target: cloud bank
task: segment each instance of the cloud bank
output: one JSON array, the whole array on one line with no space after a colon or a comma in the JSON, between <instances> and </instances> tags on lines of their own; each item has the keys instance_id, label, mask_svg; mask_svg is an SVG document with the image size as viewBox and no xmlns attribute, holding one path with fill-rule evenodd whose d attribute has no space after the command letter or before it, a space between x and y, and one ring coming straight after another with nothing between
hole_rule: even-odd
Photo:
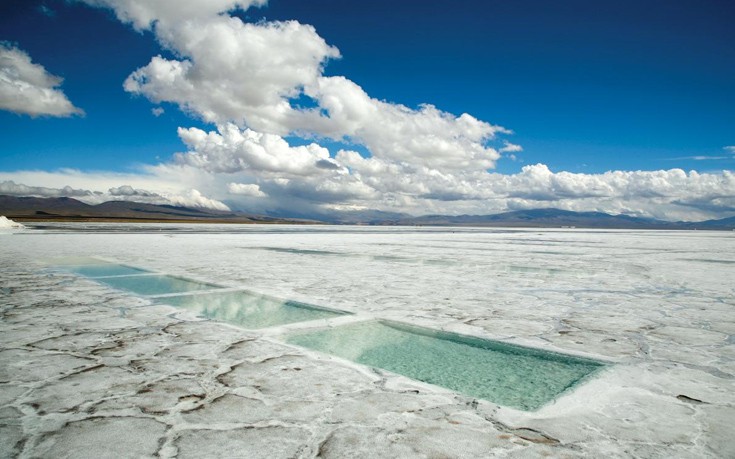
<instances>
[{"instance_id":1,"label":"cloud bank","mask_svg":"<svg viewBox=\"0 0 735 459\"><path fill-rule=\"evenodd\" d=\"M59 183L58 188L29 187L10 182L0 183L0 194L51 196L70 196L94 203L115 199L220 209L241 208L256 212L307 215L322 215L341 210L377 210L415 214L488 214L511 210L538 208L557 208L575 211L596 211L673 220L695 221L735 214L735 173L728 171L717 173L686 172L680 169L660 171L612 171L601 174L583 174L551 171L543 164L525 166L519 174L484 173L443 174L431 169L413 169L410 173L397 165L343 151L338 156L338 168L319 169L319 174L282 173L269 176L251 173L247 168L227 174L212 174L197 166L172 163L152 166L139 175L101 177L97 174L78 171L0 173L0 179L36 183L42 178L45 183ZM174 189L182 183L196 183L197 188L159 193L147 189ZM116 182L138 182L137 186L119 186L103 191L105 184ZM313 162L303 168L317 168L318 159L312 157ZM63 187L70 182L76 187Z\"/></svg>"},{"instance_id":2,"label":"cloud bank","mask_svg":"<svg viewBox=\"0 0 735 459\"><path fill-rule=\"evenodd\" d=\"M35 186L29 186L22 184L17 184L10 180L8 181L0 182L0 195L21 196L48 197L87 197L94 196L93 192L89 190L79 189L75 189L68 185L61 188L55 188Z\"/></svg>"},{"instance_id":3,"label":"cloud bank","mask_svg":"<svg viewBox=\"0 0 735 459\"><path fill-rule=\"evenodd\" d=\"M57 89L61 84L63 79L48 73L43 66L32 62L30 56L22 50L7 43L0 42L0 109L20 114L29 115L33 117L42 116L67 117L74 115L83 115L83 111L73 105L61 90Z\"/></svg>"},{"instance_id":4,"label":"cloud bank","mask_svg":"<svg viewBox=\"0 0 735 459\"><path fill-rule=\"evenodd\" d=\"M10 180L0 181L0 195L49 198L66 197L74 198L89 204L97 204L108 201L122 200L154 204L170 205L228 211L229 207L221 202L207 197L195 189L183 190L179 193L158 193L141 189L136 189L129 185L125 185L109 188L106 192L97 190L77 189L67 185L59 188L50 187L30 186ZM0 173L0 179L8 176L17 177L26 177L31 181L35 181L35 177L42 175L55 181L68 181L80 183L90 183L99 182L99 178L92 174L87 174L77 171L66 171L56 173L22 172L7 174Z\"/></svg>"}]
</instances>

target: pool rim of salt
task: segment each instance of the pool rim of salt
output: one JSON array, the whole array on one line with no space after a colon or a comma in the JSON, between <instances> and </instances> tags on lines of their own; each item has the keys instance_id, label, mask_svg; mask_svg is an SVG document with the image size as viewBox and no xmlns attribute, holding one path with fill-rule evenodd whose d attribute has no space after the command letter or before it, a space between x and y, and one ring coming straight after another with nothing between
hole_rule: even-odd
<instances>
[{"instance_id":1,"label":"pool rim of salt","mask_svg":"<svg viewBox=\"0 0 735 459\"><path fill-rule=\"evenodd\" d=\"M99 264L75 265L67 265L70 266L100 266L107 264L129 268L142 271L141 273L103 276L97 276L95 277L76 272L57 266L50 267L51 272L69 274L93 281L97 283L102 284L114 289L139 297L154 300L162 296L174 296L183 295L189 293L209 293L218 292L226 287L212 282L189 278L181 275L163 273L155 271L151 271L126 264L104 262ZM147 294L140 293L126 288L108 284L106 281L110 280L132 278L146 278L148 277L170 278L194 284L197 284L208 287L202 289L183 292L178 292Z\"/></svg>"},{"instance_id":2,"label":"pool rim of salt","mask_svg":"<svg viewBox=\"0 0 735 459\"><path fill-rule=\"evenodd\" d=\"M165 275L158 272L151 271L129 265L106 263L112 265L131 269L141 271L137 273L125 274L119 274L100 276L92 276L74 271L63 267L55 267L49 268L53 272L58 272L76 275L91 280L104 280L109 278L128 277L144 277L156 275ZM101 263L99 264L67 265L71 267L80 267L103 266L105 265ZM172 278L177 276L168 276ZM187 281L191 279L183 279Z\"/></svg>"},{"instance_id":3,"label":"pool rim of salt","mask_svg":"<svg viewBox=\"0 0 735 459\"><path fill-rule=\"evenodd\" d=\"M224 287L219 289L192 291L188 292L146 296L158 304L162 304L176 308L181 308L181 306L168 303L167 300L172 298L204 296L209 295L226 295L241 294L250 295L254 297L270 299L298 308L333 313L336 317L330 318L314 319L317 320L330 320L342 316L356 316L355 312L329 307L314 304L296 300L284 299L272 295L260 293L245 288L235 287L230 288ZM292 323L280 324L263 328L276 328L305 322L294 322ZM262 330L262 328L255 329L246 327L242 325L229 324L247 330ZM229 323L224 320L209 318L205 319L220 323Z\"/></svg>"}]
</instances>

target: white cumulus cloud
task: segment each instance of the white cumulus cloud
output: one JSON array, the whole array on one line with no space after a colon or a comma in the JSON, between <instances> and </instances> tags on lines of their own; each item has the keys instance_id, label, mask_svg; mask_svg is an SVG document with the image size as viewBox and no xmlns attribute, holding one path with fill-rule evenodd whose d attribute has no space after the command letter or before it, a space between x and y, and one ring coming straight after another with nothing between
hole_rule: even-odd
<instances>
[{"instance_id":1,"label":"white cumulus cloud","mask_svg":"<svg viewBox=\"0 0 735 459\"><path fill-rule=\"evenodd\" d=\"M266 4L268 0L81 0L93 6L111 8L122 22L131 23L137 31L151 28L157 22L171 23L194 19L204 16L214 16L219 13L232 10L237 8L246 9L252 6L258 6Z\"/></svg>"},{"instance_id":2,"label":"white cumulus cloud","mask_svg":"<svg viewBox=\"0 0 735 459\"><path fill-rule=\"evenodd\" d=\"M522 146L515 144L513 144L507 141L503 141L503 147L498 151L505 153L512 153L519 152L523 151L523 150Z\"/></svg>"},{"instance_id":3,"label":"white cumulus cloud","mask_svg":"<svg viewBox=\"0 0 735 459\"><path fill-rule=\"evenodd\" d=\"M207 197L195 189L183 190L178 193L159 193L142 189L136 189L129 185L122 185L117 187L113 187L109 189L107 194L102 194L98 196L98 200L122 200L147 203L152 204L163 204L180 206L205 208L219 210L230 210L228 206L221 202Z\"/></svg>"},{"instance_id":4,"label":"white cumulus cloud","mask_svg":"<svg viewBox=\"0 0 735 459\"><path fill-rule=\"evenodd\" d=\"M293 21L267 21L248 23L227 14L217 14L236 8L244 9L264 2L206 1L184 1L180 12L178 1L145 2L140 0L86 0L90 4L112 8L121 20L132 23L136 28L153 30L159 42L177 55L176 60L155 55L149 64L134 71L123 84L127 91L144 95L154 102L171 102L206 121L222 125L229 123L258 132L279 135L296 134L351 141L365 146L376 157L422 165L458 169L466 167L493 168L500 154L488 145L498 133L509 133L505 129L477 119L468 114L454 115L427 104L415 109L370 97L360 86L344 77L323 75L323 69L328 60L341 57L338 49L328 44L312 26Z\"/></svg>"},{"instance_id":5,"label":"white cumulus cloud","mask_svg":"<svg viewBox=\"0 0 735 459\"><path fill-rule=\"evenodd\" d=\"M127 185L120 185L122 186L110 188L107 193L101 193L97 194L95 201L100 202L111 200L120 200L163 205L171 205L189 207L203 208L226 211L230 210L228 206L221 202L207 197L195 189L182 190L177 193L164 192L160 193L141 189L137 189Z\"/></svg>"},{"instance_id":6,"label":"white cumulus cloud","mask_svg":"<svg viewBox=\"0 0 735 459\"><path fill-rule=\"evenodd\" d=\"M479 120L466 113L458 116L442 111L431 105L425 104L416 110L397 104L381 101L370 97L355 83L343 77L320 77L315 87L307 87L307 94L315 98L321 108L329 115L319 119L310 127L313 131L338 139L344 137L365 145L374 157L426 166L453 169L479 168L484 169L492 168L500 155L495 149L486 146L486 142L495 138L496 134L510 132L502 128Z\"/></svg>"},{"instance_id":7,"label":"white cumulus cloud","mask_svg":"<svg viewBox=\"0 0 735 459\"><path fill-rule=\"evenodd\" d=\"M256 184L229 183L227 187L229 192L233 194L252 197L263 197L267 196L264 192L260 190L260 187Z\"/></svg>"},{"instance_id":8,"label":"white cumulus cloud","mask_svg":"<svg viewBox=\"0 0 735 459\"><path fill-rule=\"evenodd\" d=\"M61 188L57 188L38 186L29 186L17 183L11 180L0 182L0 195L21 196L46 197L87 197L95 195L92 191L84 189L75 189L67 185Z\"/></svg>"},{"instance_id":9,"label":"white cumulus cloud","mask_svg":"<svg viewBox=\"0 0 735 459\"><path fill-rule=\"evenodd\" d=\"M288 100L299 96L302 87L315 84L325 60L339 56L337 49L326 44L313 27L293 21L250 24L229 16L205 17L197 20L156 26L156 31L160 41L186 58L178 60L155 56L147 66L138 69L129 76L123 85L127 91L144 95L154 102L166 101L176 103L186 111L196 114L206 121L216 123L232 122L260 131L284 135L307 124L305 119L317 116L313 111L301 111L292 107Z\"/></svg>"},{"instance_id":10,"label":"white cumulus cloud","mask_svg":"<svg viewBox=\"0 0 735 459\"><path fill-rule=\"evenodd\" d=\"M153 204L160 204L204 208L227 211L229 207L222 202L211 198L194 188L172 187L166 182L173 179L162 170L158 176L127 176L127 179L142 181L151 186L161 188L160 193L126 185L108 187L107 191L101 191L107 184L123 179L121 175L113 174L107 175L96 173L88 173L69 170L55 172L22 171L9 173L0 171L0 179L11 177L19 181L59 184L55 187L34 186L7 180L0 181L0 195L40 197L48 198L63 197L71 197L90 204L98 204L106 201L123 200ZM76 188L66 183L71 183L80 188ZM183 175L177 175L179 180Z\"/></svg>"},{"instance_id":11,"label":"white cumulus cloud","mask_svg":"<svg viewBox=\"0 0 735 459\"><path fill-rule=\"evenodd\" d=\"M113 187L108 190L108 193L112 196L120 196L128 198L131 197L141 197L146 198L153 197L157 197L161 196L155 193L145 190L136 189L129 185L123 185L118 187Z\"/></svg>"},{"instance_id":12,"label":"white cumulus cloud","mask_svg":"<svg viewBox=\"0 0 735 459\"><path fill-rule=\"evenodd\" d=\"M25 51L0 41L0 109L32 116L49 116L64 117L84 114L82 110L74 106L59 88L63 79L48 73L42 65L33 62Z\"/></svg>"},{"instance_id":13,"label":"white cumulus cloud","mask_svg":"<svg viewBox=\"0 0 735 459\"><path fill-rule=\"evenodd\" d=\"M320 161L329 161L329 150L314 143L304 146L291 147L281 136L260 133L249 129L242 130L233 124L218 127L218 132L206 132L197 128L179 129L179 136L191 151L175 155L175 162L199 168L211 172L222 172L231 173L244 171L294 175L309 175L322 173L323 168L319 166Z\"/></svg>"},{"instance_id":14,"label":"white cumulus cloud","mask_svg":"<svg viewBox=\"0 0 735 459\"><path fill-rule=\"evenodd\" d=\"M188 207L197 207L225 211L231 210L226 204L206 196L196 189L191 189L183 194L170 195L164 196L168 202L174 205Z\"/></svg>"}]
</instances>

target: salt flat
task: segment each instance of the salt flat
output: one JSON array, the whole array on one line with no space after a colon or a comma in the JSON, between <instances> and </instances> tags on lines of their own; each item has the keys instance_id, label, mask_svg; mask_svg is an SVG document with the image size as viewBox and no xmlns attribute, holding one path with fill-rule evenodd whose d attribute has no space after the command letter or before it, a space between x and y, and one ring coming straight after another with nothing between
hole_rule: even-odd
<instances>
[{"instance_id":1,"label":"salt flat","mask_svg":"<svg viewBox=\"0 0 735 459\"><path fill-rule=\"evenodd\" d=\"M731 428L735 415L735 232L694 232L258 226L176 226L98 225L95 232L78 232L84 225L70 225L54 230L21 230L0 235L0 457L487 457L735 457ZM612 363L593 378L536 411L519 411L286 344L282 336L292 325L253 331L195 318L191 313L106 287L90 279L48 269L68 257L97 257L154 271L352 312L359 317L376 317L604 360Z\"/></svg>"}]
</instances>

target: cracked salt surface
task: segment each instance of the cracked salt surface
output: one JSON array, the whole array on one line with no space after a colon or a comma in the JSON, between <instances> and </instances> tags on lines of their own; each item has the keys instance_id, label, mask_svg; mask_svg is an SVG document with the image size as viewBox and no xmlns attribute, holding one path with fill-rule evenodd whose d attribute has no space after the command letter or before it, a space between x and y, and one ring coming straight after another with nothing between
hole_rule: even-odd
<instances>
[{"instance_id":1,"label":"cracked salt surface","mask_svg":"<svg viewBox=\"0 0 735 459\"><path fill-rule=\"evenodd\" d=\"M107 226L111 234L76 233L80 225L64 225L64 232L26 230L0 238L0 457L195 457L239 455L253 457L734 457L735 447L730 431L735 415L735 292L732 282L735 257L735 239L730 233L617 231L588 231L309 227L158 226L156 234L136 233L136 225ZM231 288L246 287L265 294L449 331L615 361L612 366L566 395L531 413L515 410L278 342L272 330L248 331L196 318L191 313L108 288L86 278L45 271L41 261L58 257L96 257ZM309 254L318 250L362 256ZM329 322L356 320L345 316Z\"/></svg>"}]
</instances>

